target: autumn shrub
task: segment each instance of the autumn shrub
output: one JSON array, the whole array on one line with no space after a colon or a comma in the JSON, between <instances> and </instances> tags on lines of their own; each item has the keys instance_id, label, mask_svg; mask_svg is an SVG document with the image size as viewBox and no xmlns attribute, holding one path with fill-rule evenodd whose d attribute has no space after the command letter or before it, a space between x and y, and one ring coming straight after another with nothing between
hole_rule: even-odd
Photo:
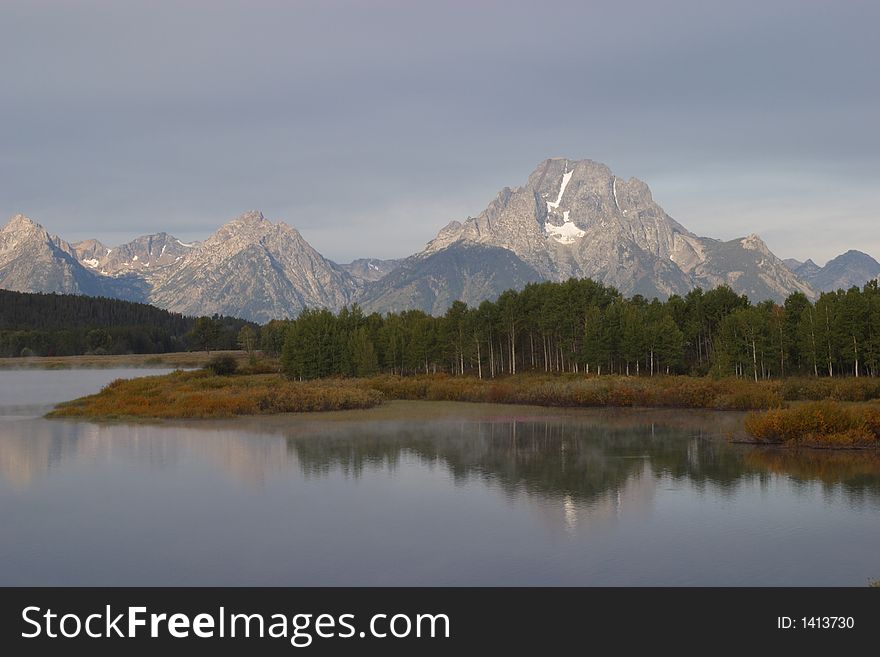
<instances>
[{"instance_id":1,"label":"autumn shrub","mask_svg":"<svg viewBox=\"0 0 880 657\"><path fill-rule=\"evenodd\" d=\"M880 399L880 378L872 377L853 378L849 377L824 378L802 378L786 379L781 385L781 394L785 400L794 401L813 401L826 400L849 401L864 401Z\"/></svg>"},{"instance_id":2,"label":"autumn shrub","mask_svg":"<svg viewBox=\"0 0 880 657\"><path fill-rule=\"evenodd\" d=\"M757 441L764 443L775 443L793 446L865 447L880 446L880 409L876 406L850 406L832 400L807 403L784 409L776 409L761 413L748 415L745 420L746 431Z\"/></svg>"}]
</instances>

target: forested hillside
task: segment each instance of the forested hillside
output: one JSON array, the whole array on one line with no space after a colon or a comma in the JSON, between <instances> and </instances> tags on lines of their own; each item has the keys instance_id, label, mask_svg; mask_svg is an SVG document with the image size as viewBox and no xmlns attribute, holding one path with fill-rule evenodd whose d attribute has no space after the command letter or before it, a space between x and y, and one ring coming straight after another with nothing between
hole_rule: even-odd
<instances>
[{"instance_id":1,"label":"forested hillside","mask_svg":"<svg viewBox=\"0 0 880 657\"><path fill-rule=\"evenodd\" d=\"M149 305L99 297L76 295L25 293L0 290L0 356L53 356L87 354L162 353L206 348L221 349L237 349L237 336L242 327L250 323L239 319L220 317L199 319L169 312Z\"/></svg>"}]
</instances>

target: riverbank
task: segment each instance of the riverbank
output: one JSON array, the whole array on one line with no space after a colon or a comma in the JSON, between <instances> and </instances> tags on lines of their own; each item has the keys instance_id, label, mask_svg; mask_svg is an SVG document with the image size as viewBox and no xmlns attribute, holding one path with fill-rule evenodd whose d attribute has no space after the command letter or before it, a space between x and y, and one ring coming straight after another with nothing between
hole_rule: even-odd
<instances>
[{"instance_id":1,"label":"riverbank","mask_svg":"<svg viewBox=\"0 0 880 657\"><path fill-rule=\"evenodd\" d=\"M755 382L741 379L713 379L682 376L644 377L521 374L492 380L442 375L405 377L386 375L354 379L331 378L304 382L291 381L276 373L266 373L268 363L251 368L258 373L243 373L221 376L204 371L176 372L168 375L116 381L98 393L60 405L51 413L51 417L112 418L205 418L351 408L367 408L391 400L457 401L563 407L635 407L757 411L783 408L787 402L814 399L857 401L880 398L880 382L873 380L796 380Z\"/></svg>"},{"instance_id":2,"label":"riverbank","mask_svg":"<svg viewBox=\"0 0 880 657\"><path fill-rule=\"evenodd\" d=\"M141 368L194 368L203 367L216 356L230 356L243 365L247 360L247 354L243 351L195 351L193 352L175 352L160 354L83 355L69 356L49 356L0 358L0 369L107 369L127 367Z\"/></svg>"}]
</instances>

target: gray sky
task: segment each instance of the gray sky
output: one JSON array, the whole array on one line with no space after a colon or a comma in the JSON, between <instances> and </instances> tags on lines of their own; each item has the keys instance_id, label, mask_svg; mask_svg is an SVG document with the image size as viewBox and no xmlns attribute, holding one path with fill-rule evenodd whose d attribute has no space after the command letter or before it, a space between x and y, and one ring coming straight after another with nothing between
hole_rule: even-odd
<instances>
[{"instance_id":1,"label":"gray sky","mask_svg":"<svg viewBox=\"0 0 880 657\"><path fill-rule=\"evenodd\" d=\"M164 229L183 239L204 238L223 222L251 207L297 227L321 253L339 262L358 257L402 257L420 249L446 222L480 213L501 187L521 184L542 159L554 155L605 162L620 176L642 178L667 213L698 234L728 239L758 231L779 256L825 260L853 247L880 257L880 83L878 79L880 2L696 1L535 2L478 0L102 1L0 0L0 217L23 212L70 241L95 236L111 245Z\"/></svg>"}]
</instances>

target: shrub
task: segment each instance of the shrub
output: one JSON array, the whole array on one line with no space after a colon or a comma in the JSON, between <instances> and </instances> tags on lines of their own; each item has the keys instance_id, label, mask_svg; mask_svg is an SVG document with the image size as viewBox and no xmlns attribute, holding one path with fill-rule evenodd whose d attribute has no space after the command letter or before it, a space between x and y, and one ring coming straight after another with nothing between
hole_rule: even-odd
<instances>
[{"instance_id":1,"label":"shrub","mask_svg":"<svg viewBox=\"0 0 880 657\"><path fill-rule=\"evenodd\" d=\"M213 357L205 366L205 368L214 374L220 376L225 376L234 374L238 368L238 364L235 358L229 355L221 355Z\"/></svg>"},{"instance_id":2,"label":"shrub","mask_svg":"<svg viewBox=\"0 0 880 657\"><path fill-rule=\"evenodd\" d=\"M834 401L809 402L792 408L773 410L758 414L751 414L745 418L745 426L748 433L759 442L783 444L793 446L859 447L880 446L880 409L872 406L850 406Z\"/></svg>"}]
</instances>

